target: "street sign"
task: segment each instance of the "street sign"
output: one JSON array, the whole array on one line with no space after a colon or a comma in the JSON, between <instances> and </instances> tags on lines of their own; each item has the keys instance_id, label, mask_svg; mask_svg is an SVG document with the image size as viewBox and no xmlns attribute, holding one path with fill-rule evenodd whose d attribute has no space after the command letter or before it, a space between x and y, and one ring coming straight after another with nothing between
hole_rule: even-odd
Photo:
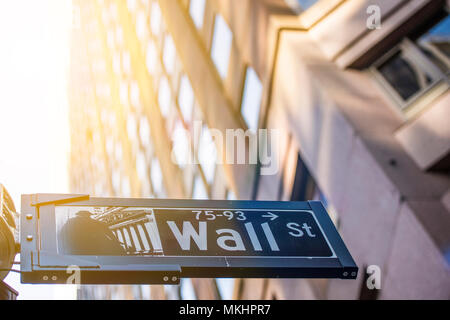
<instances>
[{"instance_id":1,"label":"street sign","mask_svg":"<svg viewBox=\"0 0 450 320\"><path fill-rule=\"evenodd\" d=\"M204 209L178 208L170 208L168 209L155 209L154 212L164 253L168 255L179 256L226 256L259 257L317 257L336 257L316 219L314 211L288 210L231 209L222 209L208 208Z\"/></svg>"},{"instance_id":2,"label":"street sign","mask_svg":"<svg viewBox=\"0 0 450 320\"><path fill-rule=\"evenodd\" d=\"M86 195L37 194L22 196L21 232L21 259L22 283L64 283L73 278L74 270L78 271L77 281L84 284L97 283L121 284L125 283L176 284L181 277L198 278L226 277L241 278L331 278L356 279L358 269L324 208L320 202L238 201L101 198L91 198Z\"/></svg>"}]
</instances>

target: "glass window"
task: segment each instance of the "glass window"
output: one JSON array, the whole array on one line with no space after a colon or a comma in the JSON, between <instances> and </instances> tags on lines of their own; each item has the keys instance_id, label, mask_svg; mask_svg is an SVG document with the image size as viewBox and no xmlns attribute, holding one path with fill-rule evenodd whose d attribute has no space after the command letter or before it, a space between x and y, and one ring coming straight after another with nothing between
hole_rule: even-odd
<instances>
[{"instance_id":1,"label":"glass window","mask_svg":"<svg viewBox=\"0 0 450 320\"><path fill-rule=\"evenodd\" d=\"M114 21L117 21L118 15L117 5L114 3L110 3L110 7L109 8L111 16Z\"/></svg>"},{"instance_id":2,"label":"glass window","mask_svg":"<svg viewBox=\"0 0 450 320\"><path fill-rule=\"evenodd\" d=\"M172 136L173 148L172 152L176 162L182 169L189 163L190 155L190 145L187 131L182 124L181 120L178 119L175 124L174 130Z\"/></svg>"},{"instance_id":3,"label":"glass window","mask_svg":"<svg viewBox=\"0 0 450 320\"><path fill-rule=\"evenodd\" d=\"M120 142L116 141L115 148L115 160L118 162L116 163L121 163L122 159L122 144Z\"/></svg>"},{"instance_id":4,"label":"glass window","mask_svg":"<svg viewBox=\"0 0 450 320\"><path fill-rule=\"evenodd\" d=\"M142 40L146 37L147 33L147 21L145 13L143 11L139 11L136 18L136 33L139 39Z\"/></svg>"},{"instance_id":5,"label":"glass window","mask_svg":"<svg viewBox=\"0 0 450 320\"><path fill-rule=\"evenodd\" d=\"M308 9L320 0L285 0L285 1L296 13L300 13Z\"/></svg>"},{"instance_id":6,"label":"glass window","mask_svg":"<svg viewBox=\"0 0 450 320\"><path fill-rule=\"evenodd\" d=\"M139 285L134 285L133 287L132 285L132 290L134 299L138 300L142 300L142 293L141 286Z\"/></svg>"},{"instance_id":7,"label":"glass window","mask_svg":"<svg viewBox=\"0 0 450 320\"><path fill-rule=\"evenodd\" d=\"M133 144L137 142L137 120L133 113L129 112L127 116L127 122L126 122L128 137L131 143Z\"/></svg>"},{"instance_id":8,"label":"glass window","mask_svg":"<svg viewBox=\"0 0 450 320\"><path fill-rule=\"evenodd\" d=\"M129 179L126 176L123 180L122 178L121 191L122 191L121 195L125 197L130 197L131 195L131 188Z\"/></svg>"},{"instance_id":9,"label":"glass window","mask_svg":"<svg viewBox=\"0 0 450 320\"><path fill-rule=\"evenodd\" d=\"M113 155L114 147L114 141L112 137L111 136L107 136L106 139L106 151L109 157L111 157Z\"/></svg>"},{"instance_id":10,"label":"glass window","mask_svg":"<svg viewBox=\"0 0 450 320\"><path fill-rule=\"evenodd\" d=\"M233 35L230 29L225 21L221 15L217 14L215 20L213 37L211 50L211 54L212 58L221 77L225 78L227 75L230 55Z\"/></svg>"},{"instance_id":11,"label":"glass window","mask_svg":"<svg viewBox=\"0 0 450 320\"><path fill-rule=\"evenodd\" d=\"M449 50L450 28L450 19L448 15L447 16L416 39L412 39L407 38L402 41L399 46L394 49L375 63L375 73L382 83L388 90L399 104L400 108L404 109L413 101L432 87L448 77L450 69L450 54Z\"/></svg>"},{"instance_id":12,"label":"glass window","mask_svg":"<svg viewBox=\"0 0 450 320\"><path fill-rule=\"evenodd\" d=\"M195 177L192 195L193 200L194 199L208 199L208 193L204 184L203 181L199 175L198 175Z\"/></svg>"},{"instance_id":13,"label":"glass window","mask_svg":"<svg viewBox=\"0 0 450 320\"><path fill-rule=\"evenodd\" d=\"M112 30L108 30L107 33L107 44L110 50L112 50L113 49L115 44L114 35L114 31Z\"/></svg>"},{"instance_id":14,"label":"glass window","mask_svg":"<svg viewBox=\"0 0 450 320\"><path fill-rule=\"evenodd\" d=\"M190 122L192 118L192 113L194 100L194 96L192 88L190 83L189 80L186 75L182 75L180 82L180 85L178 101L180 108L180 110L184 119L186 122Z\"/></svg>"},{"instance_id":15,"label":"glass window","mask_svg":"<svg viewBox=\"0 0 450 320\"><path fill-rule=\"evenodd\" d=\"M110 22L110 14L107 7L103 7L102 14L102 20L105 26L108 26ZM79 20L80 18L80 7L78 6L73 5L74 15L74 19ZM75 21L77 22L79 21Z\"/></svg>"},{"instance_id":16,"label":"glass window","mask_svg":"<svg viewBox=\"0 0 450 320\"><path fill-rule=\"evenodd\" d=\"M164 285L164 289L166 298L168 300L179 300L180 298L180 292L176 286L170 285Z\"/></svg>"},{"instance_id":17,"label":"glass window","mask_svg":"<svg viewBox=\"0 0 450 320\"><path fill-rule=\"evenodd\" d=\"M149 123L146 117L142 116L140 120L139 127L139 134L141 142L144 147L146 147L150 146L151 141L150 136L150 128Z\"/></svg>"},{"instance_id":18,"label":"glass window","mask_svg":"<svg viewBox=\"0 0 450 320\"><path fill-rule=\"evenodd\" d=\"M128 75L131 74L131 59L130 55L128 51L124 51L122 57L122 61L123 69L124 73Z\"/></svg>"},{"instance_id":19,"label":"glass window","mask_svg":"<svg viewBox=\"0 0 450 320\"><path fill-rule=\"evenodd\" d=\"M140 104L140 96L139 87L136 81L132 81L130 86L130 90L131 102L134 107L139 109L141 105Z\"/></svg>"},{"instance_id":20,"label":"glass window","mask_svg":"<svg viewBox=\"0 0 450 320\"><path fill-rule=\"evenodd\" d=\"M144 180L148 173L147 169L147 163L145 155L142 151L139 151L136 156L136 166L138 177L142 179L140 180Z\"/></svg>"},{"instance_id":21,"label":"glass window","mask_svg":"<svg viewBox=\"0 0 450 320\"><path fill-rule=\"evenodd\" d=\"M205 0L192 0L190 1L189 10L190 14L194 23L198 29L201 29L203 25L204 14L205 6Z\"/></svg>"},{"instance_id":22,"label":"glass window","mask_svg":"<svg viewBox=\"0 0 450 320\"><path fill-rule=\"evenodd\" d=\"M142 299L145 300L150 300L151 298L151 286L149 285L144 285L140 286L142 287Z\"/></svg>"},{"instance_id":23,"label":"glass window","mask_svg":"<svg viewBox=\"0 0 450 320\"><path fill-rule=\"evenodd\" d=\"M99 182L98 181L95 185L94 189L96 197L97 196L102 196L104 194L104 190L103 185Z\"/></svg>"},{"instance_id":24,"label":"glass window","mask_svg":"<svg viewBox=\"0 0 450 320\"><path fill-rule=\"evenodd\" d=\"M172 38L170 35L166 35L164 42L164 51L163 60L166 71L170 74L172 74L174 70L175 64L176 49Z\"/></svg>"},{"instance_id":25,"label":"glass window","mask_svg":"<svg viewBox=\"0 0 450 320\"><path fill-rule=\"evenodd\" d=\"M123 44L123 31L119 24L116 28L116 43L118 46L122 46Z\"/></svg>"},{"instance_id":26,"label":"glass window","mask_svg":"<svg viewBox=\"0 0 450 320\"><path fill-rule=\"evenodd\" d=\"M143 177L140 177L141 187L140 191L140 195L143 197L149 198L153 197L153 193L152 195L151 190L150 182L147 175Z\"/></svg>"},{"instance_id":27,"label":"glass window","mask_svg":"<svg viewBox=\"0 0 450 320\"><path fill-rule=\"evenodd\" d=\"M246 76L243 95L241 110L242 115L249 129L255 132L257 131L259 118L261 99L263 88L262 84L253 68L248 67L246 72Z\"/></svg>"},{"instance_id":28,"label":"glass window","mask_svg":"<svg viewBox=\"0 0 450 320\"><path fill-rule=\"evenodd\" d=\"M317 0L296 0L297 2L300 6L302 10L306 10L319 1Z\"/></svg>"},{"instance_id":29,"label":"glass window","mask_svg":"<svg viewBox=\"0 0 450 320\"><path fill-rule=\"evenodd\" d=\"M157 158L153 158L151 166L151 178L153 189L155 193L158 197L160 195L164 192L163 189L163 178L162 173L159 162Z\"/></svg>"},{"instance_id":30,"label":"glass window","mask_svg":"<svg viewBox=\"0 0 450 320\"><path fill-rule=\"evenodd\" d=\"M207 183L211 184L213 181L215 173L215 167L217 155L215 144L210 132L210 131L205 124L202 129L202 132L200 137L198 155L198 159L205 176Z\"/></svg>"},{"instance_id":31,"label":"glass window","mask_svg":"<svg viewBox=\"0 0 450 320\"><path fill-rule=\"evenodd\" d=\"M112 186L116 195L120 195L120 172L118 169L114 168L112 174L111 180L112 182Z\"/></svg>"},{"instance_id":32,"label":"glass window","mask_svg":"<svg viewBox=\"0 0 450 320\"><path fill-rule=\"evenodd\" d=\"M226 200L237 200L235 193L230 189L228 189L226 195Z\"/></svg>"},{"instance_id":33,"label":"glass window","mask_svg":"<svg viewBox=\"0 0 450 320\"><path fill-rule=\"evenodd\" d=\"M422 72L415 66L410 64L408 60L403 56L401 52L398 52L390 58L378 68L379 71L384 78L394 89L401 97L402 99L406 101L419 91L431 84L432 80L427 74Z\"/></svg>"},{"instance_id":34,"label":"glass window","mask_svg":"<svg viewBox=\"0 0 450 320\"><path fill-rule=\"evenodd\" d=\"M119 91L120 103L125 106L128 105L129 101L129 90L127 81L121 80L120 83Z\"/></svg>"},{"instance_id":35,"label":"glass window","mask_svg":"<svg viewBox=\"0 0 450 320\"><path fill-rule=\"evenodd\" d=\"M156 65L158 60L158 56L157 51L155 45L153 41L149 41L146 52L146 65L149 72L152 75L156 73Z\"/></svg>"},{"instance_id":36,"label":"glass window","mask_svg":"<svg viewBox=\"0 0 450 320\"><path fill-rule=\"evenodd\" d=\"M160 8L156 1L153 1L151 9L150 22L151 29L152 33L156 36L160 36L159 35L161 31L161 13Z\"/></svg>"},{"instance_id":37,"label":"glass window","mask_svg":"<svg viewBox=\"0 0 450 320\"><path fill-rule=\"evenodd\" d=\"M165 76L163 76L160 81L158 97L158 101L161 112L164 117L165 117L169 114L171 101L171 92L168 80Z\"/></svg>"},{"instance_id":38,"label":"glass window","mask_svg":"<svg viewBox=\"0 0 450 320\"><path fill-rule=\"evenodd\" d=\"M110 96L110 88L107 84L98 82L98 83L95 84L95 90L98 97L101 98L108 99Z\"/></svg>"},{"instance_id":39,"label":"glass window","mask_svg":"<svg viewBox=\"0 0 450 320\"><path fill-rule=\"evenodd\" d=\"M234 279L230 278L217 278L216 281L217 286L222 300L231 300L233 297L234 283Z\"/></svg>"},{"instance_id":40,"label":"glass window","mask_svg":"<svg viewBox=\"0 0 450 320\"><path fill-rule=\"evenodd\" d=\"M127 0L127 6L130 12L134 12L136 9L136 0Z\"/></svg>"},{"instance_id":41,"label":"glass window","mask_svg":"<svg viewBox=\"0 0 450 320\"><path fill-rule=\"evenodd\" d=\"M92 68L94 72L95 73L105 73L106 71L106 65L104 60L94 59L92 63Z\"/></svg>"},{"instance_id":42,"label":"glass window","mask_svg":"<svg viewBox=\"0 0 450 320\"><path fill-rule=\"evenodd\" d=\"M192 284L191 279L187 278L184 278L180 280L181 292L181 299L184 300L197 300L194 288Z\"/></svg>"},{"instance_id":43,"label":"glass window","mask_svg":"<svg viewBox=\"0 0 450 320\"><path fill-rule=\"evenodd\" d=\"M121 72L121 58L120 53L116 51L115 53L114 51L112 64L113 66L113 70L118 76Z\"/></svg>"}]
</instances>

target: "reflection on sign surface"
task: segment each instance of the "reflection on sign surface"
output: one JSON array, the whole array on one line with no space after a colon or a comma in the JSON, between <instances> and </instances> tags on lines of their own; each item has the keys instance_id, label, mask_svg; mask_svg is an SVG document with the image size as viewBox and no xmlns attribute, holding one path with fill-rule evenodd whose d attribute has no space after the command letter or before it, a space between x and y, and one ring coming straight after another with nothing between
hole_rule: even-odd
<instances>
[{"instance_id":1,"label":"reflection on sign surface","mask_svg":"<svg viewBox=\"0 0 450 320\"><path fill-rule=\"evenodd\" d=\"M287 210L233 209L155 208L118 207L89 207L57 206L56 211L56 219L58 234L58 249L60 253L72 255L117 255L209 256L282 257L308 257L312 258L335 257L335 254L314 215L313 211Z\"/></svg>"},{"instance_id":2,"label":"reflection on sign surface","mask_svg":"<svg viewBox=\"0 0 450 320\"><path fill-rule=\"evenodd\" d=\"M162 249L160 240L152 209L148 208L108 207L84 207L58 206L56 209L56 218L58 241L58 249L60 253L72 255L162 255Z\"/></svg>"}]
</instances>

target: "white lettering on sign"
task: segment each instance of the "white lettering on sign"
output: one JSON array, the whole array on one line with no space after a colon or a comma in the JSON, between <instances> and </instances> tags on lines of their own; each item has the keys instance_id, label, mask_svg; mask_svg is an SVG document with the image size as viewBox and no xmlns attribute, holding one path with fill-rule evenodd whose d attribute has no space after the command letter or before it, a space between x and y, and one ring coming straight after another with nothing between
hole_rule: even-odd
<instances>
[{"instance_id":1,"label":"white lettering on sign","mask_svg":"<svg viewBox=\"0 0 450 320\"><path fill-rule=\"evenodd\" d=\"M181 232L174 221L167 221L167 223L180 246L182 250L188 251L191 250L191 238L199 249L203 251L208 250L207 225L207 221L199 221L198 233L190 221L183 221L183 226ZM238 231L227 228L223 228L215 231L218 236L217 240L217 245L224 250L231 251L245 251L246 249L242 236ZM301 225L298 223L290 222L285 225L290 230L288 234L293 237L299 238L305 235L312 238L317 236L311 232L312 227L305 223ZM254 251L263 251L262 246L254 227L251 222L244 223L244 225ZM269 223L265 222L260 225L269 246L272 251L281 251L270 227Z\"/></svg>"},{"instance_id":2,"label":"white lettering on sign","mask_svg":"<svg viewBox=\"0 0 450 320\"><path fill-rule=\"evenodd\" d=\"M261 225L268 241L271 249L273 251L278 251L280 250L277 243L276 242L268 223L264 223Z\"/></svg>"},{"instance_id":3,"label":"white lettering on sign","mask_svg":"<svg viewBox=\"0 0 450 320\"><path fill-rule=\"evenodd\" d=\"M260 243L253 226L252 223L246 223L245 226L246 229L248 234L249 234L250 240L255 251L262 251L262 248Z\"/></svg>"},{"instance_id":4,"label":"white lettering on sign","mask_svg":"<svg viewBox=\"0 0 450 320\"><path fill-rule=\"evenodd\" d=\"M217 234L228 233L232 235L228 236L221 236L217 239L217 243L222 249L230 251L244 251L246 250L240 234L234 230L230 229L220 229L216 231ZM234 246L227 245L225 241L232 241L234 242Z\"/></svg>"},{"instance_id":5,"label":"white lettering on sign","mask_svg":"<svg viewBox=\"0 0 450 320\"><path fill-rule=\"evenodd\" d=\"M291 222L286 224L287 228L291 229L292 230L296 232L288 232L291 236L296 237L302 237L304 234L302 230L300 229L300 225L297 223Z\"/></svg>"},{"instance_id":6,"label":"white lettering on sign","mask_svg":"<svg viewBox=\"0 0 450 320\"><path fill-rule=\"evenodd\" d=\"M304 231L305 230L309 237L316 237L316 235L311 232L311 228L312 230L311 226L308 226L307 223L303 223L302 228L303 226Z\"/></svg>"},{"instance_id":7,"label":"white lettering on sign","mask_svg":"<svg viewBox=\"0 0 450 320\"><path fill-rule=\"evenodd\" d=\"M199 222L199 230L198 234L190 222L186 221L183 222L183 227L181 233L174 221L167 221L167 225L168 224L172 232L176 238L182 250L190 250L191 238L192 238L200 250L207 250L207 227L206 222Z\"/></svg>"},{"instance_id":8,"label":"white lettering on sign","mask_svg":"<svg viewBox=\"0 0 450 320\"><path fill-rule=\"evenodd\" d=\"M291 222L286 224L287 228L294 231L295 232L290 231L289 234L294 237L301 237L305 234L304 233L301 229L302 228L304 229L309 237L316 237L316 235L311 232L312 227L307 224L308 223L303 223L303 225L301 226L297 223Z\"/></svg>"}]
</instances>

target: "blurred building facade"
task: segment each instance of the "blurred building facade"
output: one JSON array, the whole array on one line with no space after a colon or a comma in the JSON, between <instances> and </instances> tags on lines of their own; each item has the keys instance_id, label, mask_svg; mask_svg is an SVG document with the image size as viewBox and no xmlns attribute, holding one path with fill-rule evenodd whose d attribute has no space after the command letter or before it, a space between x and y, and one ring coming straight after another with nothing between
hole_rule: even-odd
<instances>
[{"instance_id":1,"label":"blurred building facade","mask_svg":"<svg viewBox=\"0 0 450 320\"><path fill-rule=\"evenodd\" d=\"M194 297L201 299L335 299L450 298L450 110L449 71L450 65L448 1L432 0L391 1L341 0L102 0L91 1L75 0L71 65L70 112L72 145L70 165L71 191L101 196L278 200L320 199L325 203L340 233L361 270L357 281L329 280L238 279L234 280L194 279L183 281L180 287L145 286L91 286L82 288L80 298L138 298L171 299ZM218 165L215 160L224 156L220 145L212 142L211 130L241 129L256 132L259 128L277 129L280 134L277 143L267 147L279 158L279 171L270 175L261 175L263 165ZM381 270L381 290L368 290L366 267L376 265Z\"/></svg>"}]
</instances>

